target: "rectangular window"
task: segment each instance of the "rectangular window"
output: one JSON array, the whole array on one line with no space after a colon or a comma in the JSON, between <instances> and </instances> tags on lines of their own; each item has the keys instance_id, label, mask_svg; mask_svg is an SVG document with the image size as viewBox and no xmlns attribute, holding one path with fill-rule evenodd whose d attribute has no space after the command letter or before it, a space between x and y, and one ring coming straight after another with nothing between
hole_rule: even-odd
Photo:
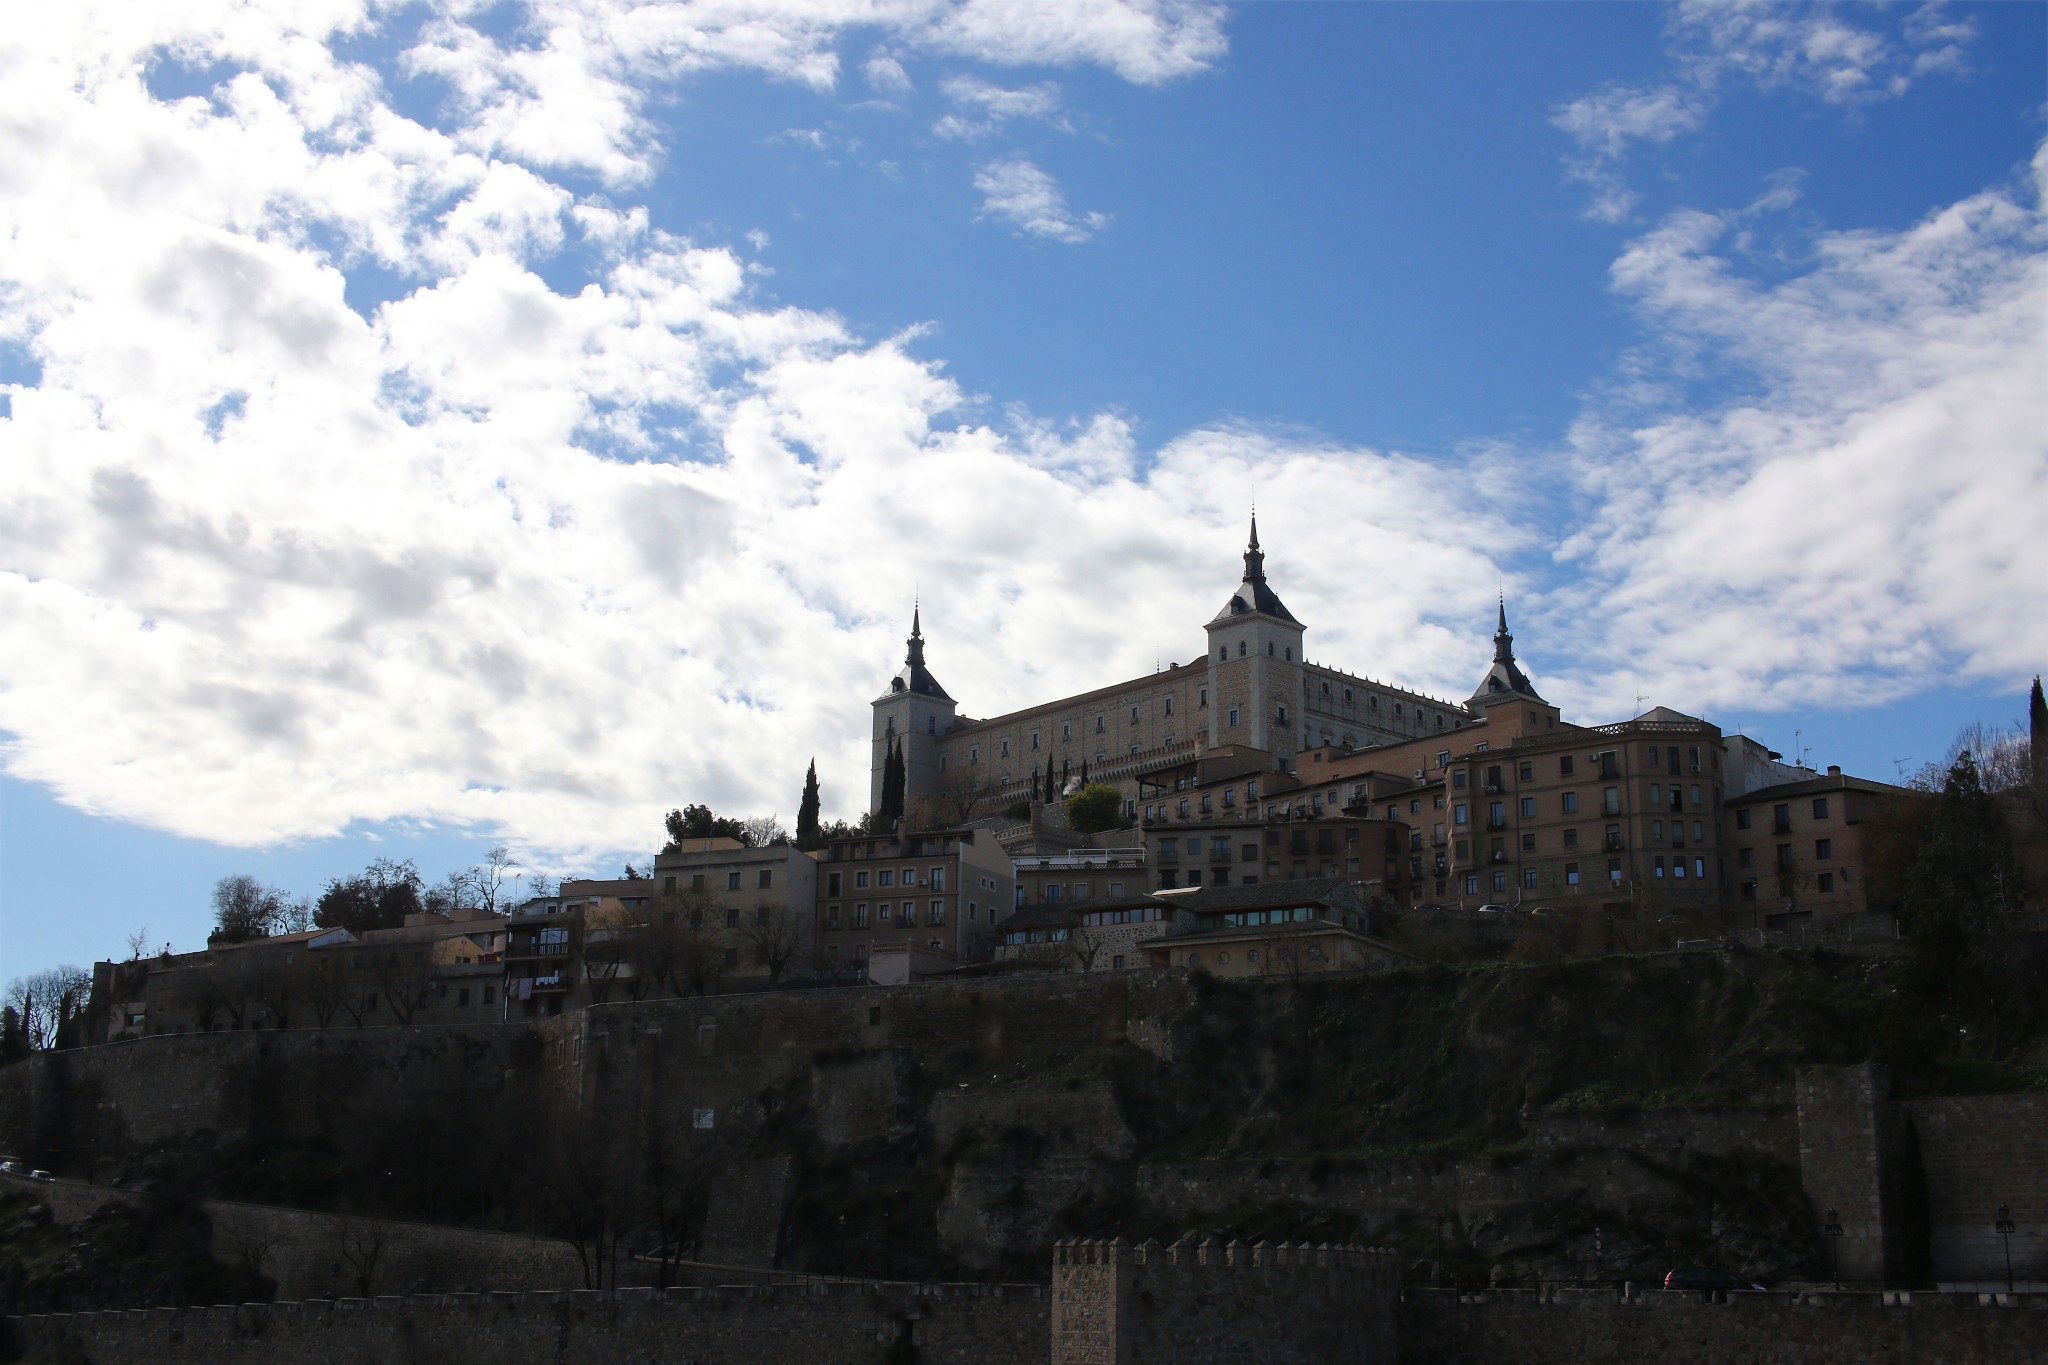
<instances>
[{"instance_id":1,"label":"rectangular window","mask_svg":"<svg viewBox=\"0 0 2048 1365\"><path fill-rule=\"evenodd\" d=\"M674 875L664 876L663 890L665 894L672 894L676 892L677 888L677 880Z\"/></svg>"},{"instance_id":2,"label":"rectangular window","mask_svg":"<svg viewBox=\"0 0 2048 1365\"><path fill-rule=\"evenodd\" d=\"M1578 863L1573 862L1565 864L1565 881L1568 886L1577 886L1580 882L1580 868Z\"/></svg>"},{"instance_id":3,"label":"rectangular window","mask_svg":"<svg viewBox=\"0 0 2048 1365\"><path fill-rule=\"evenodd\" d=\"M866 902L856 903L853 928L858 929L866 929L869 925L869 906Z\"/></svg>"},{"instance_id":4,"label":"rectangular window","mask_svg":"<svg viewBox=\"0 0 2048 1365\"><path fill-rule=\"evenodd\" d=\"M826 917L826 928L832 930L837 930L840 926L840 908L837 904L828 906Z\"/></svg>"},{"instance_id":5,"label":"rectangular window","mask_svg":"<svg viewBox=\"0 0 2048 1365\"><path fill-rule=\"evenodd\" d=\"M943 900L934 900L929 903L928 916L928 924L936 926L945 923L944 904Z\"/></svg>"},{"instance_id":6,"label":"rectangular window","mask_svg":"<svg viewBox=\"0 0 2048 1365\"><path fill-rule=\"evenodd\" d=\"M1491 873L1491 889L1497 893L1506 891L1506 873L1502 870L1497 870Z\"/></svg>"},{"instance_id":7,"label":"rectangular window","mask_svg":"<svg viewBox=\"0 0 2048 1365\"><path fill-rule=\"evenodd\" d=\"M942 865L931 867L929 875L929 885L933 891L945 891L946 874L946 868Z\"/></svg>"},{"instance_id":8,"label":"rectangular window","mask_svg":"<svg viewBox=\"0 0 2048 1365\"><path fill-rule=\"evenodd\" d=\"M1816 860L1830 860L1832 855L1832 844L1831 839L1824 838L1815 840L1815 854Z\"/></svg>"},{"instance_id":9,"label":"rectangular window","mask_svg":"<svg viewBox=\"0 0 2048 1365\"><path fill-rule=\"evenodd\" d=\"M699 873L691 875L691 889L704 889L706 884L705 874Z\"/></svg>"},{"instance_id":10,"label":"rectangular window","mask_svg":"<svg viewBox=\"0 0 2048 1365\"><path fill-rule=\"evenodd\" d=\"M486 1005L494 1004L495 988L490 985L483 986L482 1003Z\"/></svg>"},{"instance_id":11,"label":"rectangular window","mask_svg":"<svg viewBox=\"0 0 2048 1365\"><path fill-rule=\"evenodd\" d=\"M1665 876L1665 860L1663 855L1658 855L1653 858L1653 876L1660 879Z\"/></svg>"},{"instance_id":12,"label":"rectangular window","mask_svg":"<svg viewBox=\"0 0 2048 1365\"><path fill-rule=\"evenodd\" d=\"M1522 885L1525 890L1536 890L1538 883L1538 875L1536 869L1524 869L1522 876Z\"/></svg>"},{"instance_id":13,"label":"rectangular window","mask_svg":"<svg viewBox=\"0 0 2048 1365\"><path fill-rule=\"evenodd\" d=\"M1228 710L1228 726L1235 727L1239 725L1239 708L1233 707Z\"/></svg>"},{"instance_id":14,"label":"rectangular window","mask_svg":"<svg viewBox=\"0 0 2048 1365\"><path fill-rule=\"evenodd\" d=\"M1828 819L1829 811L1828 798L1824 797L1813 798L1812 806L1813 818L1818 819Z\"/></svg>"},{"instance_id":15,"label":"rectangular window","mask_svg":"<svg viewBox=\"0 0 2048 1365\"><path fill-rule=\"evenodd\" d=\"M1647 750L1647 766L1650 771L1657 771L1660 766L1659 759L1660 751L1657 745L1651 744Z\"/></svg>"},{"instance_id":16,"label":"rectangular window","mask_svg":"<svg viewBox=\"0 0 2048 1365\"><path fill-rule=\"evenodd\" d=\"M1649 787L1649 802L1653 808L1661 806L1663 802L1662 787L1660 783L1651 783ZM1655 752L1654 747L1651 752Z\"/></svg>"},{"instance_id":17,"label":"rectangular window","mask_svg":"<svg viewBox=\"0 0 2048 1365\"><path fill-rule=\"evenodd\" d=\"M1063 722L1061 726L1061 736L1063 741L1067 741L1071 739L1071 722Z\"/></svg>"},{"instance_id":18,"label":"rectangular window","mask_svg":"<svg viewBox=\"0 0 2048 1365\"><path fill-rule=\"evenodd\" d=\"M828 873L828 895L837 896L841 894L841 873L835 871Z\"/></svg>"},{"instance_id":19,"label":"rectangular window","mask_svg":"<svg viewBox=\"0 0 2048 1365\"><path fill-rule=\"evenodd\" d=\"M1453 808L1454 824L1461 826L1468 824L1468 808L1466 804L1460 803Z\"/></svg>"},{"instance_id":20,"label":"rectangular window","mask_svg":"<svg viewBox=\"0 0 2048 1365\"><path fill-rule=\"evenodd\" d=\"M1746 847L1738 850L1738 867L1744 869L1754 868L1755 864L1755 849Z\"/></svg>"},{"instance_id":21,"label":"rectangular window","mask_svg":"<svg viewBox=\"0 0 2048 1365\"><path fill-rule=\"evenodd\" d=\"M1569 848L1574 848L1578 846L1578 832L1576 828L1567 828L1563 833L1563 846Z\"/></svg>"},{"instance_id":22,"label":"rectangular window","mask_svg":"<svg viewBox=\"0 0 2048 1365\"><path fill-rule=\"evenodd\" d=\"M1564 755L1559 758L1559 776L1564 777L1572 776L1574 772L1574 757L1569 755Z\"/></svg>"},{"instance_id":23,"label":"rectangular window","mask_svg":"<svg viewBox=\"0 0 2048 1365\"><path fill-rule=\"evenodd\" d=\"M865 870L860 870L855 873L855 884L856 888L866 888L869 884L869 873Z\"/></svg>"},{"instance_id":24,"label":"rectangular window","mask_svg":"<svg viewBox=\"0 0 2048 1365\"><path fill-rule=\"evenodd\" d=\"M1741 830L1749 830L1752 826L1752 813L1750 808L1744 807L1736 810L1736 827Z\"/></svg>"},{"instance_id":25,"label":"rectangular window","mask_svg":"<svg viewBox=\"0 0 2048 1365\"><path fill-rule=\"evenodd\" d=\"M1578 811L1577 791L1566 791L1561 794L1561 808L1564 813L1574 813Z\"/></svg>"},{"instance_id":26,"label":"rectangular window","mask_svg":"<svg viewBox=\"0 0 2048 1365\"><path fill-rule=\"evenodd\" d=\"M1664 826L1661 820L1651 821L1651 838L1653 842L1662 842L1664 835Z\"/></svg>"},{"instance_id":27,"label":"rectangular window","mask_svg":"<svg viewBox=\"0 0 2048 1365\"><path fill-rule=\"evenodd\" d=\"M1619 789L1615 787L1605 787L1603 791L1603 813L1609 815L1616 815L1620 813Z\"/></svg>"},{"instance_id":28,"label":"rectangular window","mask_svg":"<svg viewBox=\"0 0 2048 1365\"><path fill-rule=\"evenodd\" d=\"M1525 818L1533 818L1536 813L1536 802L1534 797L1525 797L1520 799L1520 815Z\"/></svg>"},{"instance_id":29,"label":"rectangular window","mask_svg":"<svg viewBox=\"0 0 2048 1365\"><path fill-rule=\"evenodd\" d=\"M738 928L740 911L735 907L728 907L725 912L725 923L728 928Z\"/></svg>"},{"instance_id":30,"label":"rectangular window","mask_svg":"<svg viewBox=\"0 0 2048 1365\"><path fill-rule=\"evenodd\" d=\"M1471 895L1479 894L1479 879L1477 873L1468 873L1464 880L1465 893Z\"/></svg>"},{"instance_id":31,"label":"rectangular window","mask_svg":"<svg viewBox=\"0 0 2048 1365\"><path fill-rule=\"evenodd\" d=\"M772 885L772 870L764 869L758 872L758 889L769 889Z\"/></svg>"},{"instance_id":32,"label":"rectangular window","mask_svg":"<svg viewBox=\"0 0 2048 1365\"><path fill-rule=\"evenodd\" d=\"M1818 874L1818 890L1822 892L1831 892L1834 888L1834 875L1831 871Z\"/></svg>"}]
</instances>

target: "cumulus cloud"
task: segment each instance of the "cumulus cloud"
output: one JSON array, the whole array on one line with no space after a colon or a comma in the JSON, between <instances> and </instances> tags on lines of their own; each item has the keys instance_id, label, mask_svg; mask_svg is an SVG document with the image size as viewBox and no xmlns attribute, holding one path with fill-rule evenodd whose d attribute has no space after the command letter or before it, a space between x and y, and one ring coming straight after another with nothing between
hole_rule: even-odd
<instances>
[{"instance_id":1,"label":"cumulus cloud","mask_svg":"<svg viewBox=\"0 0 2048 1365\"><path fill-rule=\"evenodd\" d=\"M2048 505L2048 344L2048 239L2040 204L2042 151L2033 183L1976 194L1900 232L1825 232L1809 243L1813 268L1769 285L1746 277L1730 239L1780 194L1733 214L1678 211L1628 245L1613 267L1614 289L1641 311L1660 343L1634 358L1631 374L1652 379L1590 409L1576 434L1578 476L1596 515L1567 547L1592 574L1579 604L1605 635L1602 652L1694 706L1784 706L1824 697L1837 704L1891 699L1948 676L2017 677L2048 652L2048 620L2037 610L2048 557L2028 510ZM1678 401L1684 375L1704 369L1737 380L1739 398L1703 409ZM1582 684L1612 709L1622 697L1590 678Z\"/></svg>"},{"instance_id":2,"label":"cumulus cloud","mask_svg":"<svg viewBox=\"0 0 2048 1365\"><path fill-rule=\"evenodd\" d=\"M1073 128L1062 108L1062 95L1056 82L1043 82L1017 89L1007 89L973 76L954 76L941 82L941 92L958 107L935 123L933 131L943 137L970 141L1000 131L1010 120L1022 118L1043 122L1063 132Z\"/></svg>"},{"instance_id":3,"label":"cumulus cloud","mask_svg":"<svg viewBox=\"0 0 2048 1365\"><path fill-rule=\"evenodd\" d=\"M1256 488L1273 568L1318 657L1451 696L1469 688L1504 570L1547 690L1594 717L1619 711L1606 679L1626 665L1682 703L1869 695L1956 673L1990 675L2048 651L2033 603L2048 572L2017 511L2043 502L2041 216L2036 192L1991 189L1904 232L1824 235L1795 278L1752 281L1731 236L1773 209L1667 216L1615 262L1614 288L1673 344L1631 359L1633 386L1590 407L1568 458L1582 506L1565 550L1591 588L1543 587L1546 547L1567 529L1529 514L1524 459L1510 448L1444 461L1223 422L1149 441L1129 415L991 415L910 334L872 339L827 313L762 300L736 253L666 233L625 193L650 142L637 101L589 93L561 106L539 68L515 81L489 52L447 64L459 96L440 127L405 118L353 42L370 11L338 3L238 8L229 19L42 6L0 60L0 345L17 365L0 421L0 730L6 769L87 810L233 844L321 835L367 821L433 822L488 830L562 857L644 845L657 813L682 801L786 812L814 754L834 813L854 814L865 790L867 703L899 659L908 601L921 587L934 667L972 713L991 714L1193 656L1235 568L1246 503ZM961 53L1021 24L1010 51L1087 52L1135 79L1166 79L1200 56L1205 9L1074 6L1086 43L1036 29L1041 12L902 5L889 41ZM1058 241L1099 230L1028 160L985 168L990 215ZM657 5L636 43L803 78L805 45L723 30L691 47L674 25L708 8ZM174 57L233 71L201 97L155 98L142 73ZM1671 396L1701 363L1751 376L1744 397L1700 411ZM597 7L537 9L530 51L565 51ZM472 39L437 29L437 50L461 55Z\"/></svg>"},{"instance_id":4,"label":"cumulus cloud","mask_svg":"<svg viewBox=\"0 0 2048 1365\"><path fill-rule=\"evenodd\" d=\"M1646 86L1610 83L1554 109L1551 121L1574 142L1566 161L1567 175L1589 187L1588 218L1616 223L1630 218L1640 198L1627 186L1626 159L1639 146L1657 147L1702 128L1730 80L1746 80L1763 89L1791 89L1844 108L1902 96L1921 77L1967 71L1967 47L1977 35L1973 22L1951 18L1938 2L1905 14L1891 31L1850 22L1831 6L1788 6L1764 0L1686 0L1671 13L1668 48L1675 70L1672 80Z\"/></svg>"},{"instance_id":5,"label":"cumulus cloud","mask_svg":"<svg viewBox=\"0 0 2048 1365\"><path fill-rule=\"evenodd\" d=\"M1226 52L1221 6L1201 0L899 0L807 0L797 5L778 0L528 0L524 21L510 38L487 33L461 8L432 22L406 54L406 70L443 81L466 148L542 168L592 174L614 189L640 184L650 176L662 150L645 105L680 78L708 70L748 70L822 91L837 87L840 44L857 35L885 37L861 68L871 87L892 98L910 89L908 74L888 45L999 65L1100 65L1135 83L1155 85L1204 71Z\"/></svg>"},{"instance_id":6,"label":"cumulus cloud","mask_svg":"<svg viewBox=\"0 0 2048 1365\"><path fill-rule=\"evenodd\" d=\"M1021 154L986 163L975 174L974 185L984 196L981 215L1007 221L1022 233L1064 243L1081 243L1107 227L1111 221L1107 214L1095 211L1077 214L1070 210L1058 181Z\"/></svg>"}]
</instances>

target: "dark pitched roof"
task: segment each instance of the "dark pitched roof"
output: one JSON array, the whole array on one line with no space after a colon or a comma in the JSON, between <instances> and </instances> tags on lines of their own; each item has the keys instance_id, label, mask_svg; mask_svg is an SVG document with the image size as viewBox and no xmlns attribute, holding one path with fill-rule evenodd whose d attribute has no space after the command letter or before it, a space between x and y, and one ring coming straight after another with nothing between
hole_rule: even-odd
<instances>
[{"instance_id":1,"label":"dark pitched roof","mask_svg":"<svg viewBox=\"0 0 2048 1365\"><path fill-rule=\"evenodd\" d=\"M1214 620L1220 620L1254 611L1293 623L1299 624L1267 583L1263 568L1263 554L1258 543L1255 512L1252 517L1248 547L1244 555L1245 570L1242 585Z\"/></svg>"},{"instance_id":2,"label":"dark pitched roof","mask_svg":"<svg viewBox=\"0 0 2048 1365\"><path fill-rule=\"evenodd\" d=\"M1071 927L1079 923L1081 916L1092 913L1161 905L1168 903L1150 895L1142 896L1039 903L1019 908L1009 917L996 925L997 932L1007 933L1037 928Z\"/></svg>"},{"instance_id":3,"label":"dark pitched roof","mask_svg":"<svg viewBox=\"0 0 2048 1365\"><path fill-rule=\"evenodd\" d=\"M921 633L921 607L914 607L912 632L907 642L906 660L902 668L890 683L890 693L909 692L949 701L953 700L936 680L925 665L924 644Z\"/></svg>"},{"instance_id":4,"label":"dark pitched roof","mask_svg":"<svg viewBox=\"0 0 2048 1365\"><path fill-rule=\"evenodd\" d=\"M1781 801L1838 791L1852 791L1875 795L1895 795L1932 798L1931 793L1843 774L1827 775L1761 788L1725 799L1724 805L1731 805Z\"/></svg>"}]
</instances>

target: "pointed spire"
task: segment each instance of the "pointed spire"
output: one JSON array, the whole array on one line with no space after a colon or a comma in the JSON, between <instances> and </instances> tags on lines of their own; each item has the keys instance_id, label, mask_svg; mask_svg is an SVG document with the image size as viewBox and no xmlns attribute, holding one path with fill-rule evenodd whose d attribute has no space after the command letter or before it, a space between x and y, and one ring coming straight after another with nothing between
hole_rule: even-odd
<instances>
[{"instance_id":1,"label":"pointed spire","mask_svg":"<svg viewBox=\"0 0 2048 1365\"><path fill-rule=\"evenodd\" d=\"M925 663L921 630L921 604L914 599L913 628L907 643L906 664L921 666Z\"/></svg>"},{"instance_id":2,"label":"pointed spire","mask_svg":"<svg viewBox=\"0 0 2048 1365\"><path fill-rule=\"evenodd\" d=\"M1513 637L1508 628L1505 615L1504 593L1500 596L1497 631L1495 637L1495 662L1513 664Z\"/></svg>"},{"instance_id":3,"label":"pointed spire","mask_svg":"<svg viewBox=\"0 0 2048 1365\"><path fill-rule=\"evenodd\" d=\"M1256 584L1264 582L1263 557L1258 538L1255 508L1252 513L1248 546L1244 556L1245 568L1245 581Z\"/></svg>"}]
</instances>

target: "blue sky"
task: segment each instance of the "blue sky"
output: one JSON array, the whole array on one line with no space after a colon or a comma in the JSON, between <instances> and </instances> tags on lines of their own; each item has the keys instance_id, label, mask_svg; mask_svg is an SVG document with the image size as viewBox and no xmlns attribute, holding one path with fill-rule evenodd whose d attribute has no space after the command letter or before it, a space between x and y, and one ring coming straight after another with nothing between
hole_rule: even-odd
<instances>
[{"instance_id":1,"label":"blue sky","mask_svg":"<svg viewBox=\"0 0 2048 1365\"><path fill-rule=\"evenodd\" d=\"M830 813L852 815L865 791L865 703L898 662L909 597L922 593L932 665L970 714L991 714L1194 656L1258 497L1270 568L1321 659L1400 684L1461 696L1485 665L1493 593L1506 586L1525 665L1570 718L1599 723L1662 702L1877 778L1939 757L1967 721L2012 722L2048 648L2043 297L2043 5L1827 7L1588 5L810 4L238 5L45 6L0 62L0 581L0 975L119 953L129 932L195 947L214 880L242 870L303 893L377 855L412 856L432 879L503 839L536 871L612 870L658 843L661 812L689 801L791 819L804 763L817 756Z\"/></svg>"}]
</instances>

